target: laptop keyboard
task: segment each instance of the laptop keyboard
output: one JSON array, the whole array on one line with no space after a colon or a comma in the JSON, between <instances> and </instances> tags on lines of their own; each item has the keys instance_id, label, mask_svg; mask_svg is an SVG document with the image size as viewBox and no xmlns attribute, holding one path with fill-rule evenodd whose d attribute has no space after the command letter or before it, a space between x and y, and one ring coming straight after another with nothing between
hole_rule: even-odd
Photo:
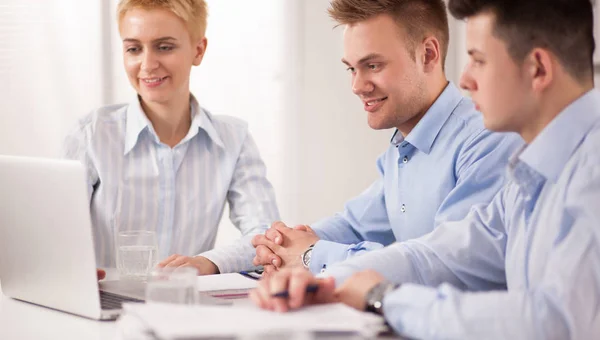
<instances>
[{"instance_id":1,"label":"laptop keyboard","mask_svg":"<svg viewBox=\"0 0 600 340\"><path fill-rule=\"evenodd\" d=\"M105 310L106 309L122 309L122 302L145 302L142 300L138 299L124 296L116 294L103 291L100 291L100 295L101 309Z\"/></svg>"}]
</instances>

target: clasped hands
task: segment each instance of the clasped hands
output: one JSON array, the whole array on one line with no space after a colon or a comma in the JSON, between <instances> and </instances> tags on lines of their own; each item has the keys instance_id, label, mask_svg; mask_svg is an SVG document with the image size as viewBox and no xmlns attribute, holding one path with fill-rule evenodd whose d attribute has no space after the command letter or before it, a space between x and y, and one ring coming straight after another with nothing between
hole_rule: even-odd
<instances>
[{"instance_id":1,"label":"clasped hands","mask_svg":"<svg viewBox=\"0 0 600 340\"><path fill-rule=\"evenodd\" d=\"M309 226L301 225L291 228L287 227L283 222L276 222L262 235L257 235L251 241L256 250L256 255L253 261L254 266L263 265L265 272L256 289L250 292L249 296L254 303L261 308L281 312L299 308L305 305L340 302L360 310L364 310L366 306L366 296L369 290L385 279L382 275L372 270L366 270L353 275L337 288L333 277L317 278L302 266L301 256L309 247L317 242L319 238ZM316 293L306 293L306 287L312 285L318 286ZM277 297L273 296L284 291L288 292L289 298Z\"/></svg>"},{"instance_id":2,"label":"clasped hands","mask_svg":"<svg viewBox=\"0 0 600 340\"><path fill-rule=\"evenodd\" d=\"M307 225L299 225L292 228L287 227L283 222L276 222L262 235L256 235L252 240L252 244L256 249L256 255L253 260L253 263L256 267L262 265L267 276L282 268L289 267L302 267L301 257L304 252L312 245L316 243L319 239L315 232Z\"/></svg>"}]
</instances>

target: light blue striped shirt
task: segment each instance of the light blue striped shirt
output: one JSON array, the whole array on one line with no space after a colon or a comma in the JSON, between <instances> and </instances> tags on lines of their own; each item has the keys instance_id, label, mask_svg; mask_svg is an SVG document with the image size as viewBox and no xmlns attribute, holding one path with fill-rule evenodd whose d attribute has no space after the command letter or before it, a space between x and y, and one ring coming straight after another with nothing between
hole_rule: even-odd
<instances>
[{"instance_id":1,"label":"light blue striped shirt","mask_svg":"<svg viewBox=\"0 0 600 340\"><path fill-rule=\"evenodd\" d=\"M373 268L390 280L404 284L384 298L384 316L397 332L410 337L428 339L561 339L599 339L600 332L600 91L592 90L566 108L527 146L513 156L509 164L510 180L489 205L480 205L474 208L464 220L445 223L430 234L415 240L399 243L331 267L327 272L340 284L355 271Z\"/></svg>"},{"instance_id":2,"label":"light blue striped shirt","mask_svg":"<svg viewBox=\"0 0 600 340\"><path fill-rule=\"evenodd\" d=\"M368 251L381 248L385 245L418 237L430 232L442 222L460 220L466 216L472 205L490 202L505 182L505 169L509 156L524 143L517 134L492 133L484 128L481 113L476 111L471 100L462 96L454 84L449 83L445 89L411 132L404 138L400 133L396 132L389 147L377 162L380 178L362 194L347 203L343 212L327 219L314 223L312 227L321 239L314 247L310 267L312 273L318 273L322 267Z\"/></svg>"},{"instance_id":3,"label":"light blue striped shirt","mask_svg":"<svg viewBox=\"0 0 600 340\"><path fill-rule=\"evenodd\" d=\"M200 106L192 95L190 100L192 119L190 130L181 142L173 148L161 143L137 98L129 104L103 107L94 111L81 120L75 130L65 140L65 154L67 158L81 161L87 168L90 191L90 204L98 267L115 267L115 231L143 229L157 232L160 260L174 253L191 256L200 254L214 262L222 273L250 269L255 252L250 242L251 235L264 232L279 216L272 186L266 178L266 169L245 122L232 117L214 116ZM231 221L242 233L242 238L231 245L213 249L220 220L227 202L229 203Z\"/></svg>"}]
</instances>

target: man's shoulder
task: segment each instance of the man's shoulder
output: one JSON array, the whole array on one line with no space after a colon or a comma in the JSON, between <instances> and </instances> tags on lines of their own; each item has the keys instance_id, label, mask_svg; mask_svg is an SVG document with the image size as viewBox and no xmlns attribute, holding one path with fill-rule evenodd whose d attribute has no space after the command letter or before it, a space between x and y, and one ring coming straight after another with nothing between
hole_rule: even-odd
<instances>
[{"instance_id":1,"label":"man's shoulder","mask_svg":"<svg viewBox=\"0 0 600 340\"><path fill-rule=\"evenodd\" d=\"M591 167L596 168L600 167L600 152L597 150L600 150L600 118L591 128L582 141L578 149L574 154L576 161L580 167Z\"/></svg>"},{"instance_id":2,"label":"man's shoulder","mask_svg":"<svg viewBox=\"0 0 600 340\"><path fill-rule=\"evenodd\" d=\"M494 132L486 128L484 121L483 114L475 109L473 102L468 97L464 97L454 110L448 120L447 126L445 126L447 138L450 142L460 145L462 150L484 146L487 148L491 146L498 147L504 146L510 150L509 154L523 144L522 139L515 133Z\"/></svg>"}]
</instances>

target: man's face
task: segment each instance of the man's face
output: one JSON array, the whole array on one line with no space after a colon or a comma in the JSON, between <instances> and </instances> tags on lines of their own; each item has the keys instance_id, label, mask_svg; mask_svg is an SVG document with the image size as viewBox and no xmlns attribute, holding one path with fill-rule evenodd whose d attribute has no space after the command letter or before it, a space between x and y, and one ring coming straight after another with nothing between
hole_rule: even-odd
<instances>
[{"instance_id":1,"label":"man's face","mask_svg":"<svg viewBox=\"0 0 600 340\"><path fill-rule=\"evenodd\" d=\"M120 23L120 33L123 40L123 59L126 72L132 85L145 102L166 103L175 98L189 95L189 78L192 65L200 65L206 46L206 40L204 39L193 42L183 21L171 12L160 9L152 10L134 9L127 12Z\"/></svg>"},{"instance_id":2,"label":"man's face","mask_svg":"<svg viewBox=\"0 0 600 340\"><path fill-rule=\"evenodd\" d=\"M467 47L470 58L461 78L461 87L469 91L476 106L483 114L485 127L494 131L507 131L520 132L535 111L530 79L526 74L523 67L514 61L509 54L506 44L494 35L495 19L494 15L489 13L482 13L467 19Z\"/></svg>"},{"instance_id":3,"label":"man's face","mask_svg":"<svg viewBox=\"0 0 600 340\"><path fill-rule=\"evenodd\" d=\"M405 38L405 34L389 15L380 15L370 19L347 26L344 33L344 56L342 61L347 65L352 77L352 90L361 100L368 115L368 123L371 128L376 129L398 128L414 117L420 114L423 109L425 97L425 76L417 66L407 47L408 42Z\"/></svg>"}]
</instances>

